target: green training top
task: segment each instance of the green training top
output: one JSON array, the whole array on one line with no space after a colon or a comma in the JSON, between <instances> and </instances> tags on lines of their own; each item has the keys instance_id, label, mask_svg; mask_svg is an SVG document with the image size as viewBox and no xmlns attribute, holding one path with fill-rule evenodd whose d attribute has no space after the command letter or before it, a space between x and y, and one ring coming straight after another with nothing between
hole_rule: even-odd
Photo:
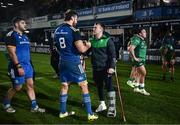
<instances>
[{"instance_id":1,"label":"green training top","mask_svg":"<svg viewBox=\"0 0 180 125\"><path fill-rule=\"evenodd\" d=\"M134 35L131 39L131 45L134 45L136 47L135 50L135 55L138 59L139 58L144 61L146 60L146 57L147 45L145 41L146 40L141 39L140 36L136 35Z\"/></svg>"},{"instance_id":2,"label":"green training top","mask_svg":"<svg viewBox=\"0 0 180 125\"><path fill-rule=\"evenodd\" d=\"M166 44L168 45L162 46L161 45L160 49L161 54L162 52L166 50L164 49L168 49L165 55L164 56L167 62L168 61L169 61L175 58L175 51L172 45L168 44L170 45Z\"/></svg>"}]
</instances>

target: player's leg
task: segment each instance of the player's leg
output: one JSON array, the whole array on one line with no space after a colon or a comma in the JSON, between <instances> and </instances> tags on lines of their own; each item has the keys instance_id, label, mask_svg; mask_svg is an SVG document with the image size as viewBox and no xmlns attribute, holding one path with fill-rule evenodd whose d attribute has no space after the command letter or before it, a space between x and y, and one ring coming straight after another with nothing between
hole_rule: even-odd
<instances>
[{"instance_id":1,"label":"player's leg","mask_svg":"<svg viewBox=\"0 0 180 125\"><path fill-rule=\"evenodd\" d=\"M166 79L167 67L167 61L164 59L163 58L162 65L162 69L163 75L162 80L165 80Z\"/></svg>"},{"instance_id":2,"label":"player's leg","mask_svg":"<svg viewBox=\"0 0 180 125\"><path fill-rule=\"evenodd\" d=\"M20 91L24 82L24 77L19 77L17 70L12 67L14 66L9 65L8 70L10 71L8 71L10 74L10 79L12 83L12 84L11 88L7 91L6 95L3 101L3 105L6 112L11 113L15 113L16 110L13 108L12 109L11 102L12 98L14 97L17 91Z\"/></svg>"},{"instance_id":3,"label":"player's leg","mask_svg":"<svg viewBox=\"0 0 180 125\"><path fill-rule=\"evenodd\" d=\"M139 83L139 90L141 91L138 91L142 94L146 95L150 95L150 93L146 92L145 87L145 82L146 70L144 65L137 67L137 70L140 76Z\"/></svg>"},{"instance_id":4,"label":"player's leg","mask_svg":"<svg viewBox=\"0 0 180 125\"><path fill-rule=\"evenodd\" d=\"M60 112L59 116L60 118L64 118L71 115L74 115L76 113L73 111L67 112L67 106L66 108L67 104L68 94L69 84L71 83L63 82L61 86L60 95L59 99L60 103Z\"/></svg>"},{"instance_id":5,"label":"player's leg","mask_svg":"<svg viewBox=\"0 0 180 125\"><path fill-rule=\"evenodd\" d=\"M104 95L104 86L103 82L105 77L104 78L105 73L104 75L103 71L93 71L93 78L96 84L96 85L98 92L99 101L99 105L95 112L99 112L103 111L107 109L105 102Z\"/></svg>"},{"instance_id":6,"label":"player's leg","mask_svg":"<svg viewBox=\"0 0 180 125\"><path fill-rule=\"evenodd\" d=\"M175 59L172 59L170 62L170 66L171 76L171 80L174 81L174 74L175 70L174 66L175 62Z\"/></svg>"},{"instance_id":7,"label":"player's leg","mask_svg":"<svg viewBox=\"0 0 180 125\"><path fill-rule=\"evenodd\" d=\"M70 112L67 111L67 107L65 106L67 106L68 92L70 82L67 81L73 81L72 78L72 76L73 78L72 73L74 69L73 63L71 62L61 61L60 64L60 68L59 72L61 85L60 89L59 102L60 105L59 106L60 111L59 116L60 118L64 118L68 116L73 115L76 113L72 111Z\"/></svg>"},{"instance_id":8,"label":"player's leg","mask_svg":"<svg viewBox=\"0 0 180 125\"><path fill-rule=\"evenodd\" d=\"M134 81L136 77L135 76L135 70L136 70L134 66L132 66L132 67L129 79L128 78L127 85L128 85L133 88L134 86Z\"/></svg>"},{"instance_id":9,"label":"player's leg","mask_svg":"<svg viewBox=\"0 0 180 125\"><path fill-rule=\"evenodd\" d=\"M89 92L88 87L86 79L85 81L79 82L79 86L81 87L83 96L83 100L85 105L86 111L88 114L88 120L94 120L98 119L98 116L94 114L93 114L91 106L91 101Z\"/></svg>"},{"instance_id":10,"label":"player's leg","mask_svg":"<svg viewBox=\"0 0 180 125\"><path fill-rule=\"evenodd\" d=\"M135 93L137 91L139 91L140 76L142 76L138 73L137 68L136 66L136 75L134 85L134 89Z\"/></svg>"},{"instance_id":11,"label":"player's leg","mask_svg":"<svg viewBox=\"0 0 180 125\"><path fill-rule=\"evenodd\" d=\"M33 78L29 78L27 79L26 79L27 93L28 96L31 102L31 112L37 112L44 113L45 111L45 109L41 108L38 106L35 94L34 87Z\"/></svg>"},{"instance_id":12,"label":"player's leg","mask_svg":"<svg viewBox=\"0 0 180 125\"><path fill-rule=\"evenodd\" d=\"M107 115L109 117L115 117L116 115L116 94L113 86L112 79L112 75L107 74L105 80L105 82L108 94L108 104L109 102L108 107L109 105Z\"/></svg>"},{"instance_id":13,"label":"player's leg","mask_svg":"<svg viewBox=\"0 0 180 125\"><path fill-rule=\"evenodd\" d=\"M15 113L16 110L13 108L12 109L11 102L12 98L15 96L16 92L21 90L22 86L20 84L19 86L13 87L12 87L8 90L6 95L3 101L4 108L6 112L11 113Z\"/></svg>"},{"instance_id":14,"label":"player's leg","mask_svg":"<svg viewBox=\"0 0 180 125\"><path fill-rule=\"evenodd\" d=\"M38 106L35 94L34 88L33 73L33 69L31 64L30 64L26 66L24 66L25 75L27 90L27 94L31 102L31 112L37 112L44 113L45 111L45 109L41 108Z\"/></svg>"}]
</instances>

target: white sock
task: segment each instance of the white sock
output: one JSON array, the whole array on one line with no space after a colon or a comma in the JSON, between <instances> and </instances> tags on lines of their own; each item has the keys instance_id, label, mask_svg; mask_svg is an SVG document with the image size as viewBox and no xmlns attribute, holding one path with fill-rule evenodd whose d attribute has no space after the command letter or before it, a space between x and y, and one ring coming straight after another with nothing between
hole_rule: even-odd
<instances>
[{"instance_id":1,"label":"white sock","mask_svg":"<svg viewBox=\"0 0 180 125\"><path fill-rule=\"evenodd\" d=\"M137 83L134 84L135 88L139 87L139 83L135 82Z\"/></svg>"},{"instance_id":2,"label":"white sock","mask_svg":"<svg viewBox=\"0 0 180 125\"><path fill-rule=\"evenodd\" d=\"M100 101L101 106L102 105L105 105L105 101Z\"/></svg>"},{"instance_id":3,"label":"white sock","mask_svg":"<svg viewBox=\"0 0 180 125\"><path fill-rule=\"evenodd\" d=\"M144 83L140 83L140 85L139 83L140 89L144 89L145 85Z\"/></svg>"}]
</instances>

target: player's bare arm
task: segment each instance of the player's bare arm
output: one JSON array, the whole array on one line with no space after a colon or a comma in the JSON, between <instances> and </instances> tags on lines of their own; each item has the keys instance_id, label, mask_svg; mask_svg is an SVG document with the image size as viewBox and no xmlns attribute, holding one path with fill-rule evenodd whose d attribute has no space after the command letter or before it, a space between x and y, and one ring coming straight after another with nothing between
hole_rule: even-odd
<instances>
[{"instance_id":1,"label":"player's bare arm","mask_svg":"<svg viewBox=\"0 0 180 125\"><path fill-rule=\"evenodd\" d=\"M83 42L82 40L79 40L75 42L75 45L79 52L84 53L91 47L91 43L86 41ZM84 44L84 42L85 42L85 43Z\"/></svg>"},{"instance_id":2,"label":"player's bare arm","mask_svg":"<svg viewBox=\"0 0 180 125\"><path fill-rule=\"evenodd\" d=\"M139 62L140 61L135 55L134 50L136 47L137 46L131 45L130 44L129 51L134 60Z\"/></svg>"},{"instance_id":3,"label":"player's bare arm","mask_svg":"<svg viewBox=\"0 0 180 125\"><path fill-rule=\"evenodd\" d=\"M19 63L16 53L16 47L14 46L7 46L7 49L11 58L15 65L17 69L20 76L23 76L24 74L24 70L20 64Z\"/></svg>"}]
</instances>

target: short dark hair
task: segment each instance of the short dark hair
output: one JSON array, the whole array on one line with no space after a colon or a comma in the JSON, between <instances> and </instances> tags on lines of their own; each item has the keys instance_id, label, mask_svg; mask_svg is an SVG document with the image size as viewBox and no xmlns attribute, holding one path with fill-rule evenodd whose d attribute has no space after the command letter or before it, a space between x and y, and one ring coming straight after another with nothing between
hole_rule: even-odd
<instances>
[{"instance_id":1,"label":"short dark hair","mask_svg":"<svg viewBox=\"0 0 180 125\"><path fill-rule=\"evenodd\" d=\"M95 25L100 25L103 29L104 31L105 29L105 25L103 23L99 22L95 22Z\"/></svg>"},{"instance_id":2,"label":"short dark hair","mask_svg":"<svg viewBox=\"0 0 180 125\"><path fill-rule=\"evenodd\" d=\"M141 33L142 30L145 30L145 28L139 28L135 29L134 33L137 34Z\"/></svg>"},{"instance_id":3,"label":"short dark hair","mask_svg":"<svg viewBox=\"0 0 180 125\"><path fill-rule=\"evenodd\" d=\"M76 16L78 16L78 13L76 11L72 10L67 10L64 15L65 18L64 21L68 21L71 20L71 17Z\"/></svg>"},{"instance_id":4,"label":"short dark hair","mask_svg":"<svg viewBox=\"0 0 180 125\"><path fill-rule=\"evenodd\" d=\"M15 24L23 20L26 20L24 18L20 17L14 17L12 20L13 26L15 26Z\"/></svg>"}]
</instances>

